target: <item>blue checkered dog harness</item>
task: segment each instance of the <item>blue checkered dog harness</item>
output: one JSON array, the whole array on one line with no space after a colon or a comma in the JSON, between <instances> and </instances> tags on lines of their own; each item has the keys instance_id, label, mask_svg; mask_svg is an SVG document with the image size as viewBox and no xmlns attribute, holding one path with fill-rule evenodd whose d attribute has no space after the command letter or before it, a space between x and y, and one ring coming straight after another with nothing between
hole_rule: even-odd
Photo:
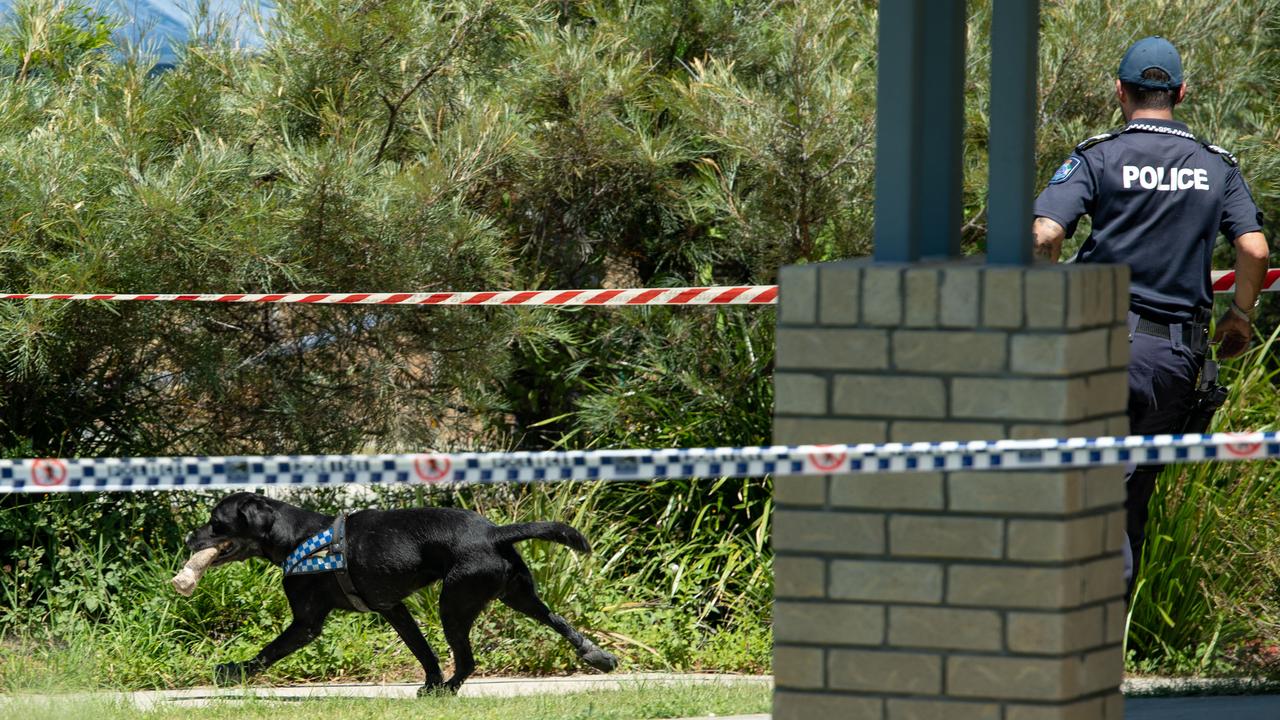
<instances>
[{"instance_id":1,"label":"blue checkered dog harness","mask_svg":"<svg viewBox=\"0 0 1280 720\"><path fill-rule=\"evenodd\" d=\"M347 547L345 526L349 511L344 510L337 517L332 525L323 531L309 538L292 551L282 564L285 575L294 575L332 572L348 600L357 611L366 612L371 611L356 592L350 577L348 567L349 548Z\"/></svg>"}]
</instances>

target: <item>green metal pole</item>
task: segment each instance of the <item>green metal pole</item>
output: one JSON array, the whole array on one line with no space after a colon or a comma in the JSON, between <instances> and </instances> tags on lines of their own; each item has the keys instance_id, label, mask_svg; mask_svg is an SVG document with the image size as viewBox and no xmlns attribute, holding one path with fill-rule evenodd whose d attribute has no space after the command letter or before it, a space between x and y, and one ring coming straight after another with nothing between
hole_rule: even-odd
<instances>
[{"instance_id":1,"label":"green metal pole","mask_svg":"<svg viewBox=\"0 0 1280 720\"><path fill-rule=\"evenodd\" d=\"M919 140L922 126L923 76L921 69L921 52L924 18L924 0L893 0L880 3L878 22L877 130L874 259L879 262L909 262L919 259L920 218L919 209L920 193L914 176L922 155Z\"/></svg>"},{"instance_id":2,"label":"green metal pole","mask_svg":"<svg viewBox=\"0 0 1280 720\"><path fill-rule=\"evenodd\" d=\"M993 4L989 160L988 235L987 257L990 264L1027 265L1032 262L1032 206L1035 177L1035 142L1040 1L1036 0L995 0Z\"/></svg>"},{"instance_id":3,"label":"green metal pole","mask_svg":"<svg viewBox=\"0 0 1280 720\"><path fill-rule=\"evenodd\" d=\"M919 257L950 258L961 255L960 229L963 222L963 152L966 22L966 0L932 0L928 5L928 21L924 24L922 50L922 111L925 125L919 140L920 151L914 173L920 206L918 212L920 226Z\"/></svg>"}]
</instances>

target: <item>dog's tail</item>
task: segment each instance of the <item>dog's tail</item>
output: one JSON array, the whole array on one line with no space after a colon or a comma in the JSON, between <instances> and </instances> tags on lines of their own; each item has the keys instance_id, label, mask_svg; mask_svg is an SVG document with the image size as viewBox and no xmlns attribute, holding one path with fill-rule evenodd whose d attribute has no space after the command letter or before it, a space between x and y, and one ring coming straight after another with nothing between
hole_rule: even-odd
<instances>
[{"instance_id":1,"label":"dog's tail","mask_svg":"<svg viewBox=\"0 0 1280 720\"><path fill-rule=\"evenodd\" d=\"M590 544L584 535L573 527L561 522L532 522L497 526L490 530L490 536L496 544L508 544L529 539L541 539L556 542L567 546L580 553L591 554Z\"/></svg>"}]
</instances>

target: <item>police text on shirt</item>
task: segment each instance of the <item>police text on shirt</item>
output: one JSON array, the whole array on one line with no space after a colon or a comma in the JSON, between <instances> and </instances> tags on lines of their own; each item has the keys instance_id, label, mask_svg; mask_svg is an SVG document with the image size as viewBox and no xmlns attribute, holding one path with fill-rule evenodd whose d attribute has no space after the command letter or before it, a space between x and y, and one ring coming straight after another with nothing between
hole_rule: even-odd
<instances>
[{"instance_id":1,"label":"police text on shirt","mask_svg":"<svg viewBox=\"0 0 1280 720\"><path fill-rule=\"evenodd\" d=\"M1174 167L1168 168L1160 167L1124 165L1122 169L1123 188L1130 189L1136 181L1141 188L1149 190L1176 191L1191 189L1206 191L1210 189L1206 169L1180 168Z\"/></svg>"}]
</instances>

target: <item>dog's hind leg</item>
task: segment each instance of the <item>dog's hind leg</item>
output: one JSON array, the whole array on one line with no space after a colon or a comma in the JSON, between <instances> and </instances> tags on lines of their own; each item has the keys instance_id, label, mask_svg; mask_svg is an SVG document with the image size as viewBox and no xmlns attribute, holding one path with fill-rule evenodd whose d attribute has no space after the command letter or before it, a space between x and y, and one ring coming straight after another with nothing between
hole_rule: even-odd
<instances>
[{"instance_id":1,"label":"dog's hind leg","mask_svg":"<svg viewBox=\"0 0 1280 720\"><path fill-rule=\"evenodd\" d=\"M378 611L390 623L421 664L425 673L425 683L419 694L424 695L444 686L444 680L437 656L423 635L415 620L402 602L389 609Z\"/></svg>"},{"instance_id":2,"label":"dog's hind leg","mask_svg":"<svg viewBox=\"0 0 1280 720\"><path fill-rule=\"evenodd\" d=\"M567 640L575 649L582 660L590 666L603 672L610 672L618 666L616 658L579 633L569 622L549 609L537 594L532 576L522 561L515 566L500 600L510 607L553 629Z\"/></svg>"},{"instance_id":3,"label":"dog's hind leg","mask_svg":"<svg viewBox=\"0 0 1280 720\"><path fill-rule=\"evenodd\" d=\"M440 596L440 615L444 633L454 659L454 673L446 683L446 688L455 693L463 682L474 672L475 662L469 635L476 618L496 594L497 582L494 576L487 574L477 574L458 577L451 575L445 579Z\"/></svg>"}]
</instances>

